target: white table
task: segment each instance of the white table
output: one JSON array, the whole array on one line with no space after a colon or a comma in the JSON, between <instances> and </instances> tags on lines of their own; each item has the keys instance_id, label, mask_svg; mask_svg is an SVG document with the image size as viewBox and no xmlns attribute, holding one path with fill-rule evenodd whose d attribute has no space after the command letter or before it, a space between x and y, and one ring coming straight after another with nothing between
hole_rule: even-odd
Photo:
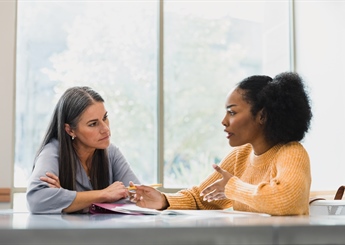
<instances>
[{"instance_id":1,"label":"white table","mask_svg":"<svg viewBox=\"0 0 345 245\"><path fill-rule=\"evenodd\" d=\"M312 245L323 244L345 244L345 216L294 216L284 217L234 216L230 215L218 216L158 215L145 215L141 216L135 215L101 214L93 215L86 214L44 215L34 215L27 213L13 212L9 210L0 210L0 244L13 245L29 244L34 245L55 245L59 244L88 245L122 244L131 245L149 245L162 244L166 245L195 244L201 245L224 244L255 244L266 245L287 244L291 245L298 244Z\"/></svg>"}]
</instances>

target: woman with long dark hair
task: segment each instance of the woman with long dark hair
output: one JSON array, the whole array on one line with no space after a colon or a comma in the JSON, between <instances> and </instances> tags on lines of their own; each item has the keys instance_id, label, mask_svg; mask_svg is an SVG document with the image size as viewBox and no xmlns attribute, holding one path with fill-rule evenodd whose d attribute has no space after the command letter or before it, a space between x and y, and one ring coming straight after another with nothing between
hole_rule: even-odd
<instances>
[{"instance_id":1,"label":"woman with long dark hair","mask_svg":"<svg viewBox=\"0 0 345 245\"><path fill-rule=\"evenodd\" d=\"M128 190L125 185L131 180L139 183L139 181L125 158L117 147L110 143L111 132L109 126L108 113L105 108L103 98L95 91L88 87L73 87L66 90L59 100L53 113L52 119L36 156L32 174L29 180L27 191L27 197L28 209L33 213L59 213L86 212L91 204L95 202L114 202L128 197Z\"/></svg>"}]
</instances>

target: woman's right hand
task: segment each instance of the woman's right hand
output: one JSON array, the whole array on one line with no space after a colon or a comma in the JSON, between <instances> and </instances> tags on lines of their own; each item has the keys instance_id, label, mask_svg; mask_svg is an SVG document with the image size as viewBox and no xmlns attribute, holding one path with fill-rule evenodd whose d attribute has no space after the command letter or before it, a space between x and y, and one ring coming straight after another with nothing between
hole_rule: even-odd
<instances>
[{"instance_id":1,"label":"woman's right hand","mask_svg":"<svg viewBox=\"0 0 345 245\"><path fill-rule=\"evenodd\" d=\"M130 200L138 206L140 207L161 210L168 208L169 204L164 194L152 187L143 185L135 185L136 189L134 190L135 194L130 196ZM130 182L130 186L134 186L134 184Z\"/></svg>"},{"instance_id":2,"label":"woman's right hand","mask_svg":"<svg viewBox=\"0 0 345 245\"><path fill-rule=\"evenodd\" d=\"M46 176L44 176L40 177L40 180L46 182L50 188L61 188L60 181L59 182L59 177L56 175L50 172L48 172L47 171Z\"/></svg>"},{"instance_id":3,"label":"woman's right hand","mask_svg":"<svg viewBox=\"0 0 345 245\"><path fill-rule=\"evenodd\" d=\"M118 181L116 181L104 189L103 190L103 194L105 198L105 202L114 202L119 200L123 198L127 198L129 194L128 191L128 190L122 182Z\"/></svg>"}]
</instances>

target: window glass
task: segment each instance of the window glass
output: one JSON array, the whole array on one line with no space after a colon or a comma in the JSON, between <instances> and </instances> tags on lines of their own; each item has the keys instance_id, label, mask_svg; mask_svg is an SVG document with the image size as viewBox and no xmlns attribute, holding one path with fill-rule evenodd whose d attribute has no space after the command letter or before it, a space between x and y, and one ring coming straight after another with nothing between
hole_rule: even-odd
<instances>
[{"instance_id":1,"label":"window glass","mask_svg":"<svg viewBox=\"0 0 345 245\"><path fill-rule=\"evenodd\" d=\"M53 110L57 100L68 87L79 85L85 85L90 86L100 93L105 100L112 132L112 142L119 147L141 180L150 183L155 182L156 176L156 118L157 30L157 1L107 1L103 2L91 1L19 1L18 6L17 62L16 129L15 171L14 182L15 187L25 187L27 179L31 171L35 154L45 132Z\"/></svg>"},{"instance_id":2,"label":"window glass","mask_svg":"<svg viewBox=\"0 0 345 245\"><path fill-rule=\"evenodd\" d=\"M255 74L265 74L273 76L282 71L289 70L289 34L288 1L273 2L269 1L164 1L163 19L158 20L158 1L78 1L74 2L56 1L18 1L16 124L15 187L24 187L31 171L34 157L47 126L57 100L67 88L76 85L88 85L99 91L106 101L112 132L112 142L120 148L144 184L157 182L157 169L164 171L164 188L181 188L196 184L212 172L211 163L218 163L231 150L221 124L225 111L224 105L226 93L244 77ZM157 163L157 86L158 22L163 21L164 58L164 124L164 162ZM160 163L165 168L158 168Z\"/></svg>"},{"instance_id":3,"label":"window glass","mask_svg":"<svg viewBox=\"0 0 345 245\"><path fill-rule=\"evenodd\" d=\"M164 135L164 187L169 188L180 188L189 187L197 184L212 172L211 164L220 162L223 157L231 150L221 122L225 114L225 98L229 90L238 82L248 76L255 74L264 74L273 76L280 72L289 70L289 9L288 2L256 1L165 1L164 10Z\"/></svg>"}]
</instances>

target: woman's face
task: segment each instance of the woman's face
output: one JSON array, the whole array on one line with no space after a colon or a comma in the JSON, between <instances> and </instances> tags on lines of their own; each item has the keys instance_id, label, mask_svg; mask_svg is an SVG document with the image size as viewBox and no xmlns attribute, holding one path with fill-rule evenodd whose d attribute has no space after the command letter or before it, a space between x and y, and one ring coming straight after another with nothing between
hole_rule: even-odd
<instances>
[{"instance_id":1,"label":"woman's face","mask_svg":"<svg viewBox=\"0 0 345 245\"><path fill-rule=\"evenodd\" d=\"M244 100L242 95L244 91L240 89L236 88L227 95L225 107L226 107L226 114L222 122L225 127L224 131L227 133L227 137L229 140L229 144L233 147L243 145L249 143L254 146L259 144L264 141L262 123L260 123L260 119L261 113L259 112L255 118L251 113L251 107L249 103Z\"/></svg>"},{"instance_id":2,"label":"woman's face","mask_svg":"<svg viewBox=\"0 0 345 245\"><path fill-rule=\"evenodd\" d=\"M81 116L76 128L73 132L75 136L74 143L78 150L84 150L86 151L98 149L104 149L108 147L110 143L110 138L111 132L110 132L108 116L103 102L95 102L86 109Z\"/></svg>"}]
</instances>

